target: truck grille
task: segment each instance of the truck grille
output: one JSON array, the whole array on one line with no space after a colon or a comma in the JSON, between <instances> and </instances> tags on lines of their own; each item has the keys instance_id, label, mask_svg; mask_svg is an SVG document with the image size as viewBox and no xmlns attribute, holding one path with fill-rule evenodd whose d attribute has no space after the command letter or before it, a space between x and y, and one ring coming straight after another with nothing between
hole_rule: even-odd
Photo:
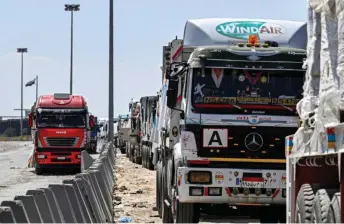
<instances>
[{"instance_id":1,"label":"truck grille","mask_svg":"<svg viewBox=\"0 0 344 224\"><path fill-rule=\"evenodd\" d=\"M67 138L57 138L48 137L44 138L45 142L48 146L57 147L71 147L75 146L78 141L78 139L77 137Z\"/></svg>"},{"instance_id":2,"label":"truck grille","mask_svg":"<svg viewBox=\"0 0 344 224\"><path fill-rule=\"evenodd\" d=\"M260 127L258 126L253 128L249 126L210 126L190 125L186 125L186 131L190 131L194 133L197 147L197 155L201 157L211 157L234 158L279 159L285 159L285 146L284 141L286 136L296 133L297 128L283 127ZM203 128L209 128L228 129L228 148L213 148L203 147ZM254 133L259 135L263 141L259 142L263 145L257 150L251 150L245 143L245 139L250 133Z\"/></svg>"}]
</instances>

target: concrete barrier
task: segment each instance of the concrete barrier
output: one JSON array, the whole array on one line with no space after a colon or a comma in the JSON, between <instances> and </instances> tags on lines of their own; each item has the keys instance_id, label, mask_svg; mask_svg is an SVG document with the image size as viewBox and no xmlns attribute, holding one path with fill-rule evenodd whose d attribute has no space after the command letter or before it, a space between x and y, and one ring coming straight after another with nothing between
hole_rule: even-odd
<instances>
[{"instance_id":1,"label":"concrete barrier","mask_svg":"<svg viewBox=\"0 0 344 224\"><path fill-rule=\"evenodd\" d=\"M113 187L115 182L114 173L116 153L114 147L107 142L101 147L99 157L95 160L84 151L82 153L82 173L76 175L74 178L63 180L61 184L50 184L45 188L33 189L27 190L26 195L15 196L13 201L3 201L0 205L0 223L112 223L114 215L113 208Z\"/></svg>"},{"instance_id":2,"label":"concrete barrier","mask_svg":"<svg viewBox=\"0 0 344 224\"><path fill-rule=\"evenodd\" d=\"M65 220L60 207L58 203L55 195L51 189L47 188L39 188L44 191L51 208L52 212L52 214L56 223L65 223Z\"/></svg>"},{"instance_id":3,"label":"concrete barrier","mask_svg":"<svg viewBox=\"0 0 344 224\"><path fill-rule=\"evenodd\" d=\"M89 209L86 205L85 199L82 196L79 188L75 180L71 179L72 180L63 180L63 184L68 184L72 185L73 188L75 192L76 199L80 208L80 213L81 211L84 221L84 223L91 223L92 221L90 213L90 207Z\"/></svg>"},{"instance_id":4,"label":"concrete barrier","mask_svg":"<svg viewBox=\"0 0 344 224\"><path fill-rule=\"evenodd\" d=\"M26 195L30 195L33 196L37 206L37 208L41 216L43 224L44 223L56 223L55 219L54 217L49 203L44 192L44 190L38 189L36 190L28 190L26 194Z\"/></svg>"},{"instance_id":5,"label":"concrete barrier","mask_svg":"<svg viewBox=\"0 0 344 224\"><path fill-rule=\"evenodd\" d=\"M17 223L29 223L29 219L23 204L22 201L16 200L12 201L2 201L1 206L8 207L10 207L12 211L14 216Z\"/></svg>"},{"instance_id":6,"label":"concrete barrier","mask_svg":"<svg viewBox=\"0 0 344 224\"><path fill-rule=\"evenodd\" d=\"M16 223L16 220L13 213L11 208L9 207L1 206L0 209L0 223Z\"/></svg>"},{"instance_id":7,"label":"concrete barrier","mask_svg":"<svg viewBox=\"0 0 344 224\"><path fill-rule=\"evenodd\" d=\"M15 196L14 200L19 200L23 202L24 207L28 216L30 224L31 223L42 223L42 218L39 210L33 196L31 195L27 195L23 196Z\"/></svg>"}]
</instances>

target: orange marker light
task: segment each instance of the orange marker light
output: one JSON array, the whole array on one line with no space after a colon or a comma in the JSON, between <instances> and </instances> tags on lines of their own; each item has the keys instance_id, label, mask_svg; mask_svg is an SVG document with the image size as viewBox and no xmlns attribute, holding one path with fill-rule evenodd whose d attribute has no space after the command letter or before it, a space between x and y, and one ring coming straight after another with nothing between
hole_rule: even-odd
<instances>
[{"instance_id":1,"label":"orange marker light","mask_svg":"<svg viewBox=\"0 0 344 224\"><path fill-rule=\"evenodd\" d=\"M249 35L248 39L248 43L252 44L252 46L253 46L258 43L258 37L255 35Z\"/></svg>"}]
</instances>

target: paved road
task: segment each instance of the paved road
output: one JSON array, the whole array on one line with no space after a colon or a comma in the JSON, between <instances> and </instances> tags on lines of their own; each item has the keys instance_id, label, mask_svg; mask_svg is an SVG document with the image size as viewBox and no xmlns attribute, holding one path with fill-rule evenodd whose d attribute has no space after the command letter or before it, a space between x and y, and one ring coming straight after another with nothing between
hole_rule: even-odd
<instances>
[{"instance_id":1,"label":"paved road","mask_svg":"<svg viewBox=\"0 0 344 224\"><path fill-rule=\"evenodd\" d=\"M34 172L34 168L27 168L28 158L30 154L33 147L32 142L0 142L0 203L4 200L13 200L14 195L25 195L27 190L32 189L43 187L47 187L47 185L57 183L61 183L62 180L71 178L76 174L56 174L37 176ZM99 153L91 156L95 158L99 156Z\"/></svg>"}]
</instances>

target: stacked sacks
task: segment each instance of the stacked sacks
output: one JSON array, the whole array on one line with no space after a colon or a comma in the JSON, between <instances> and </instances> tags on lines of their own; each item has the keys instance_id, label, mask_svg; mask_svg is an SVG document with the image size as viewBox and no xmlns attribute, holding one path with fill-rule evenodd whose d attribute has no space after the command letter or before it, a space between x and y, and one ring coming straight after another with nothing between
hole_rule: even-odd
<instances>
[{"instance_id":1,"label":"stacked sacks","mask_svg":"<svg viewBox=\"0 0 344 224\"><path fill-rule=\"evenodd\" d=\"M298 158L305 154L319 154L328 152L334 147L329 147L328 140L328 135L333 127L339 126L340 120L339 111L343 109L344 89L344 35L344 14L343 10L344 6L344 2L339 0L317 1L319 0L308 0L308 52L307 60L305 62L305 66L307 66L306 79L304 86L304 96L297 106L298 112L303 122L303 126L294 134L292 154L296 162Z\"/></svg>"}]
</instances>

